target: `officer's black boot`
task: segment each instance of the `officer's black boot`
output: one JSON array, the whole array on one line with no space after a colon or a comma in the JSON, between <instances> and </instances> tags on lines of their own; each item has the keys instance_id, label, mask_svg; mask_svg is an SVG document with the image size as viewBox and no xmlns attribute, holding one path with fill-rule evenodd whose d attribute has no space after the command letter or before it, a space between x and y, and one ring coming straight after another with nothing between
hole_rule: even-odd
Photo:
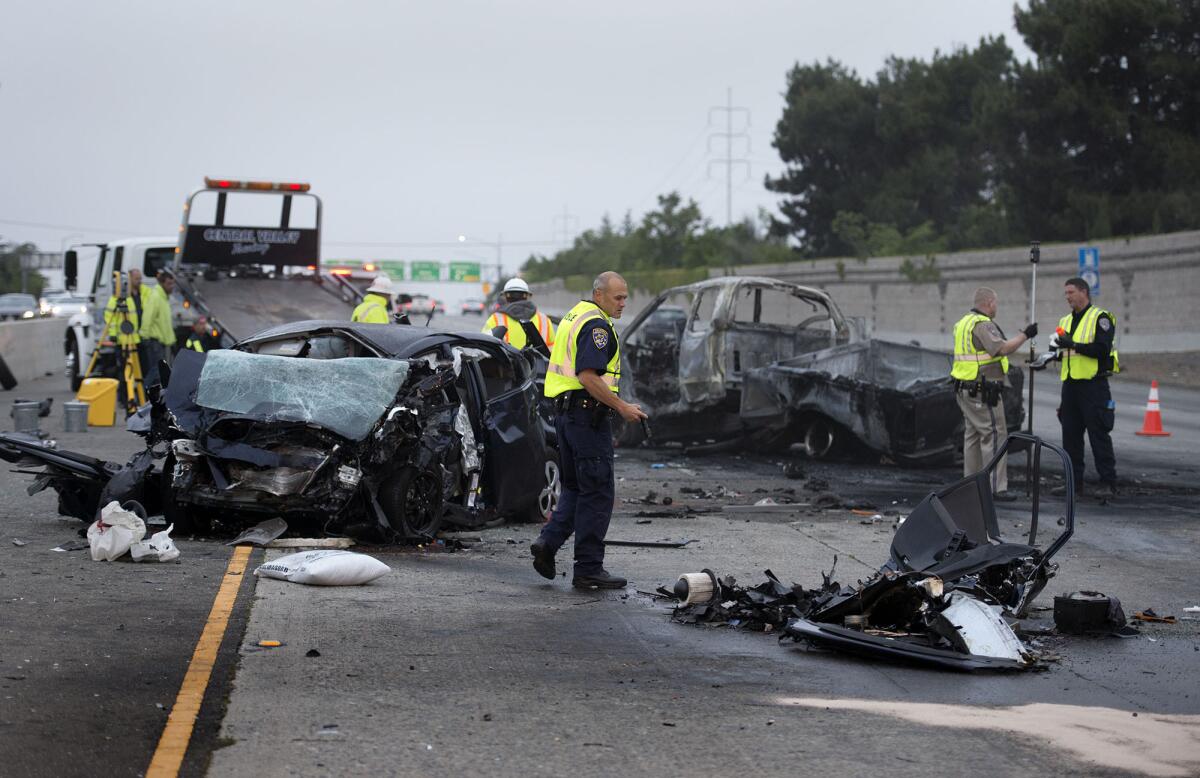
<instances>
[{"instance_id":1,"label":"officer's black boot","mask_svg":"<svg viewBox=\"0 0 1200 778\"><path fill-rule=\"evenodd\" d=\"M533 567L541 576L547 579L553 580L556 575L555 558L555 554L540 542L536 542L531 545L530 549L533 556Z\"/></svg>"},{"instance_id":2,"label":"officer's black boot","mask_svg":"<svg viewBox=\"0 0 1200 778\"><path fill-rule=\"evenodd\" d=\"M575 589L622 589L628 584L626 579L612 574L602 568L598 573L590 575L576 575L571 582Z\"/></svg>"}]
</instances>

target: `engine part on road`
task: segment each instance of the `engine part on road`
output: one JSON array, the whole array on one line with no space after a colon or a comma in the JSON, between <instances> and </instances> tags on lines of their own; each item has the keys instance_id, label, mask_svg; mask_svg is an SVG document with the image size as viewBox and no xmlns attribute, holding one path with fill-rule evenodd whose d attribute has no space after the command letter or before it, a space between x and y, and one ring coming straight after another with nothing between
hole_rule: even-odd
<instances>
[{"instance_id":1,"label":"engine part on road","mask_svg":"<svg viewBox=\"0 0 1200 778\"><path fill-rule=\"evenodd\" d=\"M722 593L716 574L710 570L706 569L700 573L682 574L673 587L673 592L676 598L684 605L710 604L718 599Z\"/></svg>"}]
</instances>

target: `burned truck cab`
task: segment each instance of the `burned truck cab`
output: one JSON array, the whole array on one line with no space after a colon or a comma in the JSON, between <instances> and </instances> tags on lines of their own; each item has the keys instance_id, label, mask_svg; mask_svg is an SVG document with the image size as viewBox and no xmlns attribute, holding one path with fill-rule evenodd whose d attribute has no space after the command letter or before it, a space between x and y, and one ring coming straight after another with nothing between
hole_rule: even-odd
<instances>
[{"instance_id":1,"label":"burned truck cab","mask_svg":"<svg viewBox=\"0 0 1200 778\"><path fill-rule=\"evenodd\" d=\"M670 289L659 296L623 332L622 393L645 407L653 420L655 441L697 446L737 444L752 440L755 450L783 450L796 445L813 458L848 456L878 460L882 456L903 464L930 464L951 461L961 444L962 423L950 377L950 355L945 352L863 336L861 324L844 316L830 296L821 290L764 277L728 276ZM1015 368L1008 374L1013 386L1004 397L1009 430L1019 429L1023 416L1021 398L1022 374ZM640 429L626 427L620 437L625 446L641 442Z\"/></svg>"}]
</instances>

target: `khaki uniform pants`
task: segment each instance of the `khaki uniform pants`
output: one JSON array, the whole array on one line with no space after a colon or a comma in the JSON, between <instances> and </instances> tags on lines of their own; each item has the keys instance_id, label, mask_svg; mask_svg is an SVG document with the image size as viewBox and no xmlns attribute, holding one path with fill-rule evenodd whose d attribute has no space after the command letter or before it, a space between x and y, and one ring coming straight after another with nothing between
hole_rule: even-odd
<instances>
[{"instance_id":1,"label":"khaki uniform pants","mask_svg":"<svg viewBox=\"0 0 1200 778\"><path fill-rule=\"evenodd\" d=\"M1003 402L997 404L994 409L990 409L979 397L972 398L964 391L956 392L958 404L964 416L964 475L970 475L981 470L994 455L999 442L993 437L991 412L994 411L996 436L1002 438L1008 436ZM997 464L993 476L993 492L1002 492L1008 489L1007 472L1007 456Z\"/></svg>"}]
</instances>

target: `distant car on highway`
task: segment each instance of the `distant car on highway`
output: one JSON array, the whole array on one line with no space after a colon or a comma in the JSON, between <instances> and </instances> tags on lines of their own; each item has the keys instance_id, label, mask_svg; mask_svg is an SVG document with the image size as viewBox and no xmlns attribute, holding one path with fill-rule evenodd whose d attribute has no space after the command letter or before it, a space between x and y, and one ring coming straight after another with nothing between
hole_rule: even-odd
<instances>
[{"instance_id":1,"label":"distant car on highway","mask_svg":"<svg viewBox=\"0 0 1200 778\"><path fill-rule=\"evenodd\" d=\"M19 319L29 319L36 318L39 313L39 305L33 295L21 293L0 294L0 320Z\"/></svg>"},{"instance_id":2,"label":"distant car on highway","mask_svg":"<svg viewBox=\"0 0 1200 778\"><path fill-rule=\"evenodd\" d=\"M477 298L466 298L461 303L461 315L484 315L485 311L485 302Z\"/></svg>"},{"instance_id":3,"label":"distant car on highway","mask_svg":"<svg viewBox=\"0 0 1200 778\"><path fill-rule=\"evenodd\" d=\"M409 300L400 302L398 307L405 313L412 315L430 316L436 312L437 308L437 301L426 294L420 293L414 293Z\"/></svg>"},{"instance_id":4,"label":"distant car on highway","mask_svg":"<svg viewBox=\"0 0 1200 778\"><path fill-rule=\"evenodd\" d=\"M46 317L63 318L69 318L77 313L82 313L86 314L89 310L90 302L86 297L73 295L69 293L59 293L52 295L44 295L40 302L41 315Z\"/></svg>"}]
</instances>

